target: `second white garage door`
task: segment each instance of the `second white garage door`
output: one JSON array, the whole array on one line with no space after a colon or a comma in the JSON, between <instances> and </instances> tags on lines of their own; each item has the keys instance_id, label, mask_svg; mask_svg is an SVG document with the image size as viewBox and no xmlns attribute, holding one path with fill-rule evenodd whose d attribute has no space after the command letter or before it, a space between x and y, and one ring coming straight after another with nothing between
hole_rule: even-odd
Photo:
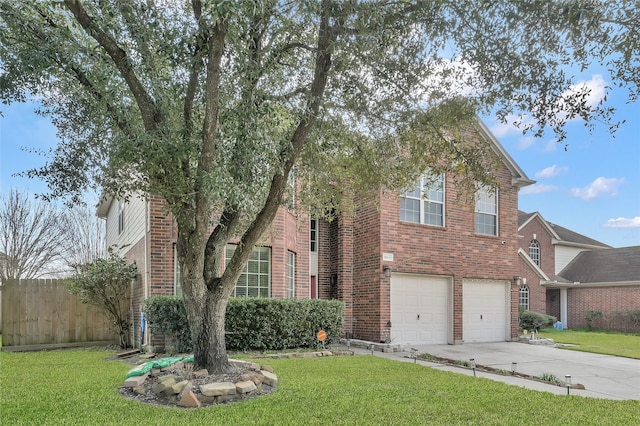
<instances>
[{"instance_id":1,"label":"second white garage door","mask_svg":"<svg viewBox=\"0 0 640 426\"><path fill-rule=\"evenodd\" d=\"M509 319L508 314L509 310L509 283L504 281L464 280L463 285L463 342L495 342L508 340Z\"/></svg>"},{"instance_id":2,"label":"second white garage door","mask_svg":"<svg viewBox=\"0 0 640 426\"><path fill-rule=\"evenodd\" d=\"M438 277L419 275L393 274L391 278L390 304L391 308L391 330L392 344L444 344L449 343L452 317L451 312L451 298L452 286L450 277Z\"/></svg>"}]
</instances>

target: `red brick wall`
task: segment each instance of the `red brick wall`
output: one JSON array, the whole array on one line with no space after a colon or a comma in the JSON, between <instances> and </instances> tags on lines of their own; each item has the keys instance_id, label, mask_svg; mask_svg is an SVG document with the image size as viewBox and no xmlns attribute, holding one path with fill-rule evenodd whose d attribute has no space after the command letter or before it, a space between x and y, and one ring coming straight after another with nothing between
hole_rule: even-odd
<instances>
[{"instance_id":1,"label":"red brick wall","mask_svg":"<svg viewBox=\"0 0 640 426\"><path fill-rule=\"evenodd\" d=\"M332 298L331 277L333 274L337 274L338 265L337 261L338 227L338 219L331 222L324 220L318 220L318 275L317 279L318 287L318 298L327 300Z\"/></svg>"},{"instance_id":2,"label":"red brick wall","mask_svg":"<svg viewBox=\"0 0 640 426\"><path fill-rule=\"evenodd\" d=\"M589 310L597 310L603 312L603 318L598 320L594 324L594 328L614 329L626 331L623 323L615 319L614 311L634 310L640 310L640 286L618 286L614 287L595 287L569 288L567 293L568 301L568 320L570 328L577 328L586 327L586 317ZM636 327L635 331L640 331L640 327Z\"/></svg>"},{"instance_id":3,"label":"red brick wall","mask_svg":"<svg viewBox=\"0 0 640 426\"><path fill-rule=\"evenodd\" d=\"M390 338L390 331L386 324L391 318L387 315L389 299L389 278L385 278L382 270L381 257L381 218L375 200L371 201L357 209L355 213L353 232L353 327L354 337L358 339L383 342Z\"/></svg>"},{"instance_id":4,"label":"red brick wall","mask_svg":"<svg viewBox=\"0 0 640 426\"><path fill-rule=\"evenodd\" d=\"M354 222L354 333L356 338L385 341L389 336L390 307L389 302L390 280L384 276L382 269L383 263L391 266L394 272L429 274L454 276L454 341L463 341L462 284L464 278L490 279L511 281L518 274L519 268L517 253L518 246L517 229L517 188L511 185L511 174L504 166L497 176L501 186L498 197L499 209L499 236L475 235L473 204L465 204L466 198L457 199L454 182L448 177L446 184L446 227L438 227L400 222L400 202L397 196L381 195L379 207L374 202L357 210ZM512 285L511 337L517 337L518 328L517 289ZM394 262L382 262L381 255L385 252L394 254Z\"/></svg>"},{"instance_id":5,"label":"red brick wall","mask_svg":"<svg viewBox=\"0 0 640 426\"><path fill-rule=\"evenodd\" d=\"M290 251L296 254L295 289L295 298L309 298L309 219L304 215L296 216L282 207L278 212L265 236L264 244L271 247L271 298L287 298L287 270L288 252Z\"/></svg>"},{"instance_id":6,"label":"red brick wall","mask_svg":"<svg viewBox=\"0 0 640 426\"><path fill-rule=\"evenodd\" d=\"M534 233L537 240L540 244L540 257L541 263L540 267L547 275L551 275L555 274L555 250L552 241L552 237L537 216L535 217L520 230L519 234L522 238L519 239L519 245L528 255L529 251L529 246L534 237Z\"/></svg>"},{"instance_id":7,"label":"red brick wall","mask_svg":"<svg viewBox=\"0 0 640 426\"><path fill-rule=\"evenodd\" d=\"M177 233L172 216L165 210L163 200L157 196L151 196L148 198L149 204L149 217L151 226L149 232L149 296L162 295L174 295L174 251L175 249L174 244L177 237Z\"/></svg>"},{"instance_id":8,"label":"red brick wall","mask_svg":"<svg viewBox=\"0 0 640 426\"><path fill-rule=\"evenodd\" d=\"M540 277L529 265L529 264L519 257L519 271L518 275L524 279L526 279L526 284L529 289L529 310L533 312L546 313L547 311L547 296L546 298L547 289L540 285Z\"/></svg>"}]
</instances>

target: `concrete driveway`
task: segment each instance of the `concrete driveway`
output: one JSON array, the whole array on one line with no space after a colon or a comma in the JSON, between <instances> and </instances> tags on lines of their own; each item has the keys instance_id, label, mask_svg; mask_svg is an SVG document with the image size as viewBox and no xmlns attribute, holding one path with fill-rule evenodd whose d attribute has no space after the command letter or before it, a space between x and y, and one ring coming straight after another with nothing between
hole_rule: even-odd
<instances>
[{"instance_id":1,"label":"concrete driveway","mask_svg":"<svg viewBox=\"0 0 640 426\"><path fill-rule=\"evenodd\" d=\"M457 361L475 359L476 364L502 370L511 371L513 362L517 363L517 372L538 377L550 373L563 382L567 374L571 375L572 383L584 385L585 390L573 389L569 390L572 395L621 400L640 400L640 360L561 349L556 347L514 342L500 342L498 343L467 343L459 345L427 345L413 346L421 354L426 353L439 357ZM532 389L566 395L566 388L512 376L506 376L478 371L476 375ZM472 369L420 361L418 362L427 366L473 376ZM411 352L395 352L391 353L375 352L378 356L410 362L415 362L407 356L411 356ZM362 353L372 352L364 350L357 350Z\"/></svg>"}]
</instances>

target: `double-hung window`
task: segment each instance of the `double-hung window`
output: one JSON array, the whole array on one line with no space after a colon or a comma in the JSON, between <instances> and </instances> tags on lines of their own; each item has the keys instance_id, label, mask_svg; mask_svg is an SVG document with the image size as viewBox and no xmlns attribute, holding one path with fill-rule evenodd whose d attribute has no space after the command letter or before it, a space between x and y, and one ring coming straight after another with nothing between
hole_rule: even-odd
<instances>
[{"instance_id":1,"label":"double-hung window","mask_svg":"<svg viewBox=\"0 0 640 426\"><path fill-rule=\"evenodd\" d=\"M478 189L476 193L475 218L475 232L478 234L498 236L498 194L497 189L494 189L484 186Z\"/></svg>"},{"instance_id":2,"label":"double-hung window","mask_svg":"<svg viewBox=\"0 0 640 426\"><path fill-rule=\"evenodd\" d=\"M270 297L270 273L271 251L269 247L254 247L250 255L250 257L241 275L236 284L233 294L234 297ZM237 247L235 244L227 244L225 254L225 264L228 265Z\"/></svg>"},{"instance_id":3,"label":"double-hung window","mask_svg":"<svg viewBox=\"0 0 640 426\"><path fill-rule=\"evenodd\" d=\"M445 223L445 183L444 174L434 176L428 175L422 177L416 182L415 186L406 192L400 199L400 221L444 227Z\"/></svg>"}]
</instances>

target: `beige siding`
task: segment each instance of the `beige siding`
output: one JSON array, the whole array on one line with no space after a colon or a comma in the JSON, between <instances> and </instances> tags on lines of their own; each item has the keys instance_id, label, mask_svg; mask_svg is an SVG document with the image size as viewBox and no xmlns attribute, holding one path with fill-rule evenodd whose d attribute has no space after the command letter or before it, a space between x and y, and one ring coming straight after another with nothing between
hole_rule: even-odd
<instances>
[{"instance_id":1,"label":"beige siding","mask_svg":"<svg viewBox=\"0 0 640 426\"><path fill-rule=\"evenodd\" d=\"M147 221L146 214L147 216L146 201L142 198L133 196L130 200L122 205L124 212L124 230L119 234L119 216L122 203L118 200L113 200L108 210L106 222L106 234L107 246L120 246L127 245L132 246L143 238L145 234Z\"/></svg>"},{"instance_id":2,"label":"beige siding","mask_svg":"<svg viewBox=\"0 0 640 426\"><path fill-rule=\"evenodd\" d=\"M565 268L580 252L585 250L581 248L571 247L556 245L555 248L555 274L557 274Z\"/></svg>"}]
</instances>

